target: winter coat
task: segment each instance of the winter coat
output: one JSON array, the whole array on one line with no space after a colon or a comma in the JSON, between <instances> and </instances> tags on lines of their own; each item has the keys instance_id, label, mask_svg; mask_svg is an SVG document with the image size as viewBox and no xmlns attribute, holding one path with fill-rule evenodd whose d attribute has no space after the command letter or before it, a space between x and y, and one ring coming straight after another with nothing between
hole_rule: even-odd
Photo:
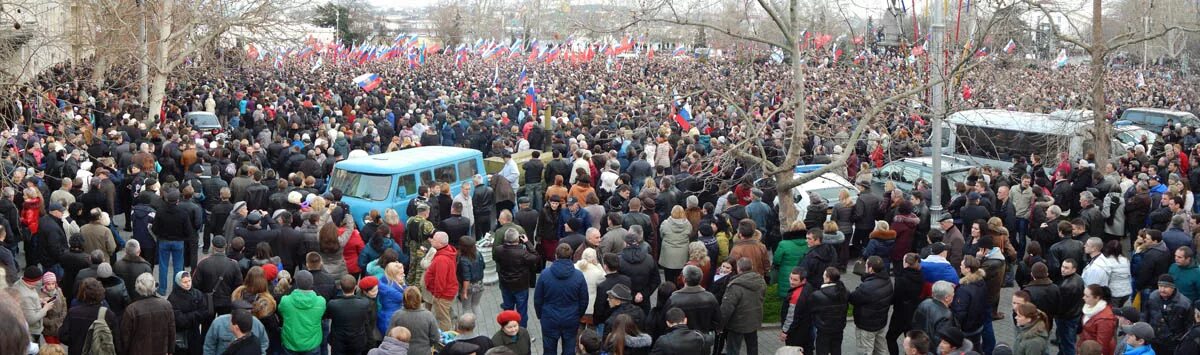
<instances>
[{"instance_id":1,"label":"winter coat","mask_svg":"<svg viewBox=\"0 0 1200 355\"><path fill-rule=\"evenodd\" d=\"M705 350L704 338L700 333L695 331L684 325L677 325L669 329L671 331L663 335L656 341L650 353L656 355L660 354L664 355L685 354L703 354Z\"/></svg>"},{"instance_id":2,"label":"winter coat","mask_svg":"<svg viewBox=\"0 0 1200 355\"><path fill-rule=\"evenodd\" d=\"M119 315L124 315L125 308L130 302L130 296L126 284L119 278L114 276L107 278L97 278L105 288L105 302L107 302L109 308Z\"/></svg>"},{"instance_id":3,"label":"winter coat","mask_svg":"<svg viewBox=\"0 0 1200 355\"><path fill-rule=\"evenodd\" d=\"M1118 321L1112 310L1111 306L1106 305L1103 309L1091 317L1082 325L1077 344L1089 340L1093 340L1099 342L1102 348L1102 354L1113 354L1116 345L1115 334L1117 329Z\"/></svg>"},{"instance_id":4,"label":"winter coat","mask_svg":"<svg viewBox=\"0 0 1200 355\"><path fill-rule=\"evenodd\" d=\"M187 350L175 349L173 354L190 354L194 355L202 353L203 335L200 330L201 325L208 325L213 315L208 314L207 298L200 292L194 288L185 291L175 284L168 298L173 310L176 335L186 336Z\"/></svg>"},{"instance_id":5,"label":"winter coat","mask_svg":"<svg viewBox=\"0 0 1200 355\"><path fill-rule=\"evenodd\" d=\"M668 269L682 269L688 258L688 251L689 237L692 232L692 227L690 222L684 219L669 218L662 222L659 230L660 234L661 247L658 262L661 267Z\"/></svg>"},{"instance_id":6,"label":"winter coat","mask_svg":"<svg viewBox=\"0 0 1200 355\"><path fill-rule=\"evenodd\" d=\"M771 255L767 250L766 246L761 242L761 231L755 231L755 237L747 239L739 239L733 243L729 256L730 260L734 260L742 258L746 258L750 260L752 266L752 270L762 275L770 275L766 273L771 272Z\"/></svg>"},{"instance_id":7,"label":"winter coat","mask_svg":"<svg viewBox=\"0 0 1200 355\"><path fill-rule=\"evenodd\" d=\"M59 336L61 342L68 347L68 354L73 355L81 355L85 347L85 340L88 334L92 322L96 320L99 314L100 305L91 305L81 304L69 308L67 315L62 328L60 329ZM105 320L114 334L114 341L116 341L115 337L119 336L118 320L117 314L110 309L105 312Z\"/></svg>"},{"instance_id":8,"label":"winter coat","mask_svg":"<svg viewBox=\"0 0 1200 355\"><path fill-rule=\"evenodd\" d=\"M1017 339L1013 347L1013 355L1041 355L1048 352L1049 348L1049 335L1043 323L1035 321L1027 325L1018 327Z\"/></svg>"},{"instance_id":9,"label":"winter coat","mask_svg":"<svg viewBox=\"0 0 1200 355\"><path fill-rule=\"evenodd\" d=\"M958 285L960 281L956 268L948 261L938 255L930 255L920 262L922 274L926 285L931 285L937 281L947 281L952 283Z\"/></svg>"},{"instance_id":10,"label":"winter coat","mask_svg":"<svg viewBox=\"0 0 1200 355\"><path fill-rule=\"evenodd\" d=\"M889 324L898 329L906 329L910 326L913 315L919 304L922 300L923 278L920 270L905 268L895 271L893 284L894 290L891 302L892 310Z\"/></svg>"},{"instance_id":11,"label":"winter coat","mask_svg":"<svg viewBox=\"0 0 1200 355\"><path fill-rule=\"evenodd\" d=\"M1033 280L1023 289L1030 293L1030 302L1034 304L1040 310L1046 313L1049 317L1053 318L1057 316L1062 298L1058 285L1054 284L1047 278Z\"/></svg>"},{"instance_id":12,"label":"winter coat","mask_svg":"<svg viewBox=\"0 0 1200 355\"><path fill-rule=\"evenodd\" d=\"M1200 353L1200 325L1196 325L1182 338L1178 346L1175 350L1174 354L1195 354Z\"/></svg>"},{"instance_id":13,"label":"winter coat","mask_svg":"<svg viewBox=\"0 0 1200 355\"><path fill-rule=\"evenodd\" d=\"M432 312L421 308L416 310L411 310L405 309L395 312L387 324L389 329L399 326L403 326L410 330L411 334L411 338L409 344L409 351L414 354L430 354L432 350L434 343L439 343L441 339L439 332L437 321ZM317 339L321 339L318 335Z\"/></svg>"},{"instance_id":14,"label":"winter coat","mask_svg":"<svg viewBox=\"0 0 1200 355\"><path fill-rule=\"evenodd\" d=\"M535 248L530 244L497 244L493 250L492 256L496 266L496 270L499 280L500 288L508 290L527 290L532 276L532 268L541 261L540 257L532 252Z\"/></svg>"},{"instance_id":15,"label":"winter coat","mask_svg":"<svg viewBox=\"0 0 1200 355\"><path fill-rule=\"evenodd\" d=\"M629 277L618 273L609 273L596 285L595 292L598 295L607 295L607 292L618 284L622 284L628 287L631 283ZM600 324L604 323L609 319L609 315L611 311L607 300L607 296L598 297L594 300L592 310L593 320L595 324Z\"/></svg>"},{"instance_id":16,"label":"winter coat","mask_svg":"<svg viewBox=\"0 0 1200 355\"><path fill-rule=\"evenodd\" d=\"M342 256L347 273L357 275L363 271L358 259L364 248L364 242L359 232L348 225L339 228L339 235L344 235L348 230L350 233L349 238L343 246ZM363 262L361 265L366 265Z\"/></svg>"},{"instance_id":17,"label":"winter coat","mask_svg":"<svg viewBox=\"0 0 1200 355\"><path fill-rule=\"evenodd\" d=\"M764 296L766 284L762 276L753 271L735 276L729 283L721 301L721 317L723 330L740 333L751 333L756 332L761 328ZM845 313L843 309L843 319Z\"/></svg>"},{"instance_id":18,"label":"winter coat","mask_svg":"<svg viewBox=\"0 0 1200 355\"><path fill-rule=\"evenodd\" d=\"M846 206L839 202L834 205L832 218L838 225L839 231L846 235L852 235L855 223L853 212L855 208L854 204ZM805 226L812 228L819 228L816 226Z\"/></svg>"},{"instance_id":19,"label":"winter coat","mask_svg":"<svg viewBox=\"0 0 1200 355\"><path fill-rule=\"evenodd\" d=\"M127 354L166 354L175 352L176 321L171 303L164 299L152 296L135 301L126 308L119 323L119 329L114 329L114 335L118 337L117 345L118 353Z\"/></svg>"},{"instance_id":20,"label":"winter coat","mask_svg":"<svg viewBox=\"0 0 1200 355\"><path fill-rule=\"evenodd\" d=\"M117 248L111 229L108 228L107 224L102 225L97 223L88 223L80 228L80 233L84 239L83 251L88 252L95 250L99 250L103 251L105 255L113 255Z\"/></svg>"},{"instance_id":21,"label":"winter coat","mask_svg":"<svg viewBox=\"0 0 1200 355\"><path fill-rule=\"evenodd\" d=\"M264 353L260 347L260 340L252 333L246 334L241 338L236 339L228 345L225 351L220 354L224 355L260 355Z\"/></svg>"},{"instance_id":22,"label":"winter coat","mask_svg":"<svg viewBox=\"0 0 1200 355\"><path fill-rule=\"evenodd\" d=\"M458 295L459 289L459 284L457 281L457 264L458 254L456 249L452 246L447 245L439 249L437 249L432 262L427 269L424 275L424 285L427 291L435 297L445 300L446 299L453 300Z\"/></svg>"},{"instance_id":23,"label":"winter coat","mask_svg":"<svg viewBox=\"0 0 1200 355\"><path fill-rule=\"evenodd\" d=\"M1155 337L1150 342L1165 344L1169 344L1173 347L1176 341L1186 333L1192 324L1191 302L1179 292L1175 292L1170 298L1164 299L1156 292L1151 292L1149 297L1142 303L1143 319L1153 327Z\"/></svg>"},{"instance_id":24,"label":"winter coat","mask_svg":"<svg viewBox=\"0 0 1200 355\"><path fill-rule=\"evenodd\" d=\"M837 282L824 284L817 290L812 295L810 299L812 309L814 316L814 324L817 329L817 337L828 334L841 334L846 325L846 314L848 310L849 293L841 282Z\"/></svg>"},{"instance_id":25,"label":"winter coat","mask_svg":"<svg viewBox=\"0 0 1200 355\"><path fill-rule=\"evenodd\" d=\"M200 260L193 273L193 288L197 289L204 293L212 293L213 309L227 311L231 305L230 296L233 290L243 283L243 276L237 263L222 253L214 253L208 257Z\"/></svg>"},{"instance_id":26,"label":"winter coat","mask_svg":"<svg viewBox=\"0 0 1200 355\"><path fill-rule=\"evenodd\" d=\"M367 320L371 318L376 307L375 301L364 296L358 295L349 296L342 295L327 302L325 317L331 321L329 338L354 341L365 338L370 330Z\"/></svg>"},{"instance_id":27,"label":"winter coat","mask_svg":"<svg viewBox=\"0 0 1200 355\"><path fill-rule=\"evenodd\" d=\"M638 293L642 294L644 298L644 302L649 302L649 298L657 289L662 282L660 274L651 256L636 245L625 248L619 255L620 259L620 273L629 277L631 282L631 290L634 297Z\"/></svg>"},{"instance_id":28,"label":"winter coat","mask_svg":"<svg viewBox=\"0 0 1200 355\"><path fill-rule=\"evenodd\" d=\"M1169 268L1169 273L1175 280L1176 289L1190 300L1200 300L1200 267L1194 261L1190 266L1182 267L1175 263L1172 263Z\"/></svg>"},{"instance_id":29,"label":"winter coat","mask_svg":"<svg viewBox=\"0 0 1200 355\"><path fill-rule=\"evenodd\" d=\"M930 338L931 344L940 342L940 338L937 335L940 331L949 327L957 327L957 322L954 317L952 311L941 301L931 298L927 298L919 304L911 319L911 329L924 331Z\"/></svg>"},{"instance_id":30,"label":"winter coat","mask_svg":"<svg viewBox=\"0 0 1200 355\"><path fill-rule=\"evenodd\" d=\"M1085 284L1082 279L1078 274L1074 274L1064 277L1059 284L1060 301L1058 311L1058 319L1080 319L1082 316L1082 309L1084 302L1082 299L1084 292Z\"/></svg>"},{"instance_id":31,"label":"winter coat","mask_svg":"<svg viewBox=\"0 0 1200 355\"><path fill-rule=\"evenodd\" d=\"M784 233L784 240L780 241L775 249L773 261L774 276L772 279L778 283L778 296L782 298L787 296L790 287L788 277L791 271L790 268L800 265L809 251L807 240L801 234L805 233L802 231L790 231Z\"/></svg>"},{"instance_id":32,"label":"winter coat","mask_svg":"<svg viewBox=\"0 0 1200 355\"><path fill-rule=\"evenodd\" d=\"M281 332L282 343L285 349L296 352L309 351L315 349L320 345L322 338L322 320L327 307L325 299L310 290L295 289L289 294L282 297L278 307L278 312L283 320Z\"/></svg>"},{"instance_id":33,"label":"winter coat","mask_svg":"<svg viewBox=\"0 0 1200 355\"><path fill-rule=\"evenodd\" d=\"M991 321L990 314L991 309L985 282L985 271L979 270L974 273L965 275L961 278L959 286L954 294L954 299L950 306L957 323L965 334L974 335L980 334L985 323Z\"/></svg>"},{"instance_id":34,"label":"winter coat","mask_svg":"<svg viewBox=\"0 0 1200 355\"><path fill-rule=\"evenodd\" d=\"M894 217L890 226L892 231L896 232L896 241L891 250L890 256L892 261L902 261L905 254L913 250L912 247L917 227L920 222L920 218L913 214L906 215L898 215Z\"/></svg>"},{"instance_id":35,"label":"winter coat","mask_svg":"<svg viewBox=\"0 0 1200 355\"><path fill-rule=\"evenodd\" d=\"M114 274L122 279L126 285L133 285L137 277L144 273L152 273L153 268L150 263L140 256L128 254L125 254L123 258L112 264Z\"/></svg>"},{"instance_id":36,"label":"winter coat","mask_svg":"<svg viewBox=\"0 0 1200 355\"><path fill-rule=\"evenodd\" d=\"M1173 252L1168 251L1164 243L1159 242L1151 245L1144 246L1135 252L1132 258L1131 265L1131 269L1134 273L1133 277L1134 281L1134 290L1137 291L1149 289L1156 287L1157 277L1169 271L1169 267L1173 260Z\"/></svg>"},{"instance_id":37,"label":"winter coat","mask_svg":"<svg viewBox=\"0 0 1200 355\"><path fill-rule=\"evenodd\" d=\"M60 264L61 258L68 250L67 235L63 228L61 220L48 214L40 217L38 230L34 237L39 248L43 252L33 254L39 254L40 258L34 258L42 264L46 266ZM30 248L26 248L27 255Z\"/></svg>"},{"instance_id":38,"label":"winter coat","mask_svg":"<svg viewBox=\"0 0 1200 355\"><path fill-rule=\"evenodd\" d=\"M837 265L837 252L831 244L825 244L823 243L815 247L811 247L802 260L799 265L804 266L808 273L806 278L809 285L821 285L823 282L823 273L826 268Z\"/></svg>"},{"instance_id":39,"label":"winter coat","mask_svg":"<svg viewBox=\"0 0 1200 355\"><path fill-rule=\"evenodd\" d=\"M502 331L504 330L498 330L491 339L495 347L503 346L508 348L513 351L516 355L531 355L531 337L526 328L520 328L516 336L509 336Z\"/></svg>"},{"instance_id":40,"label":"winter coat","mask_svg":"<svg viewBox=\"0 0 1200 355\"><path fill-rule=\"evenodd\" d=\"M854 306L853 312L854 322L857 328L872 332L882 330L887 324L887 316L892 303L894 289L890 279L886 274L874 273L865 276L859 286L848 296L849 303Z\"/></svg>"},{"instance_id":41,"label":"winter coat","mask_svg":"<svg viewBox=\"0 0 1200 355\"><path fill-rule=\"evenodd\" d=\"M39 288L38 293L39 297L44 298L53 298L57 299L53 307L48 310L42 320L43 329L42 334L49 336L59 336L63 324L68 310L68 300L62 293L63 288L59 287L52 292L48 292L43 288Z\"/></svg>"},{"instance_id":42,"label":"winter coat","mask_svg":"<svg viewBox=\"0 0 1200 355\"><path fill-rule=\"evenodd\" d=\"M669 307L678 308L685 312L689 328L701 331L715 331L719 329L720 323L720 304L713 294L697 286L686 286L672 293L668 301Z\"/></svg>"},{"instance_id":43,"label":"winter coat","mask_svg":"<svg viewBox=\"0 0 1200 355\"><path fill-rule=\"evenodd\" d=\"M545 327L561 328L577 326L580 318L584 315L588 307L589 298L586 280L581 272L576 270L570 259L562 259L554 261L537 281L534 294L534 309L538 318Z\"/></svg>"},{"instance_id":44,"label":"winter coat","mask_svg":"<svg viewBox=\"0 0 1200 355\"><path fill-rule=\"evenodd\" d=\"M391 337L385 337L379 347L369 350L367 354L370 355L407 355L408 353L409 344Z\"/></svg>"}]
</instances>

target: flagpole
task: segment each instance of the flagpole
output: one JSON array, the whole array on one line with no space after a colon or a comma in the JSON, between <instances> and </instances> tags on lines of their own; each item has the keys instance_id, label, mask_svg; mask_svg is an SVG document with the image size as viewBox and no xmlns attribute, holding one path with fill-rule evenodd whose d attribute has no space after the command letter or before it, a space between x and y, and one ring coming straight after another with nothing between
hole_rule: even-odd
<instances>
[{"instance_id":1,"label":"flagpole","mask_svg":"<svg viewBox=\"0 0 1200 355\"><path fill-rule=\"evenodd\" d=\"M932 72L944 77L940 78L933 78L935 82L932 88L932 113L933 117L931 125L932 133L931 139L932 167L932 180L930 186L932 190L930 205L930 222L933 228L937 228L942 214L941 196L942 192L942 168L941 163L943 151L942 136L942 120L946 112L945 102L944 75L945 60L944 45L944 33L945 28L943 16L943 1L932 1L931 22L931 36L930 40L932 45L929 52L933 53L934 65Z\"/></svg>"}]
</instances>

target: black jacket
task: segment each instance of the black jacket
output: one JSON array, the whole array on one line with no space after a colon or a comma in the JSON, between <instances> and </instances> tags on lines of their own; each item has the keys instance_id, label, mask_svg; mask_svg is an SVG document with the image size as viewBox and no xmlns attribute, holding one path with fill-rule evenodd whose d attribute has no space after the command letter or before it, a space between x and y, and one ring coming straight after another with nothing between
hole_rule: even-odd
<instances>
[{"instance_id":1,"label":"black jacket","mask_svg":"<svg viewBox=\"0 0 1200 355\"><path fill-rule=\"evenodd\" d=\"M982 220L987 221L991 216L990 212L983 206L969 203L961 209L959 213L963 225L967 225L977 220Z\"/></svg>"},{"instance_id":2,"label":"black jacket","mask_svg":"<svg viewBox=\"0 0 1200 355\"><path fill-rule=\"evenodd\" d=\"M535 264L541 262L541 258L532 252L533 248L532 244L502 244L495 247L492 256L495 263L500 285L502 289L513 290L525 290L529 288L530 282L532 275L532 269Z\"/></svg>"},{"instance_id":3,"label":"black jacket","mask_svg":"<svg viewBox=\"0 0 1200 355\"><path fill-rule=\"evenodd\" d=\"M911 319L911 330L923 330L930 338L930 344L940 343L940 339L938 336L940 330L950 327L957 327L957 323L950 309L940 301L932 298L928 298L921 302L918 306Z\"/></svg>"},{"instance_id":4,"label":"black jacket","mask_svg":"<svg viewBox=\"0 0 1200 355\"><path fill-rule=\"evenodd\" d=\"M490 217L494 210L495 205L494 192L492 188L486 185L481 184L476 186L472 193L472 200L473 214L476 216L486 216Z\"/></svg>"},{"instance_id":5,"label":"black jacket","mask_svg":"<svg viewBox=\"0 0 1200 355\"><path fill-rule=\"evenodd\" d=\"M669 297L667 310L673 307L681 309L685 314L688 322L687 327L695 330L704 331L717 331L720 324L720 305L714 295L698 286L693 287L685 287L675 292ZM597 295L601 294L597 291Z\"/></svg>"},{"instance_id":6,"label":"black jacket","mask_svg":"<svg viewBox=\"0 0 1200 355\"><path fill-rule=\"evenodd\" d=\"M291 270L295 270L305 259L307 252L316 250L308 250L304 242L304 237L302 232L293 228L289 225L283 225L278 231L278 236L272 246L274 254L279 257L285 268Z\"/></svg>"},{"instance_id":7,"label":"black jacket","mask_svg":"<svg viewBox=\"0 0 1200 355\"><path fill-rule=\"evenodd\" d=\"M605 323L609 317L611 311L607 301L607 296L603 297L599 295L607 295L607 292L617 285L622 284L628 287L632 285L629 276L618 273L608 273L605 277L596 287L596 296L593 306L593 320L595 324Z\"/></svg>"},{"instance_id":8,"label":"black jacket","mask_svg":"<svg viewBox=\"0 0 1200 355\"><path fill-rule=\"evenodd\" d=\"M62 220L47 214L41 217L38 222L39 227L36 236L39 247L42 251L39 260L44 265L51 265L60 264L62 257L68 251L68 244L67 237L62 226Z\"/></svg>"},{"instance_id":9,"label":"black jacket","mask_svg":"<svg viewBox=\"0 0 1200 355\"><path fill-rule=\"evenodd\" d=\"M1036 279L1031 282L1024 289L1030 293L1030 301L1041 310L1051 317L1057 317L1060 310L1059 304L1062 298L1058 285L1054 284L1047 278L1045 279Z\"/></svg>"},{"instance_id":10,"label":"black jacket","mask_svg":"<svg viewBox=\"0 0 1200 355\"><path fill-rule=\"evenodd\" d=\"M677 325L670 328L670 331L659 338L651 350L650 354L661 354L665 355L686 354L691 354L696 355L703 354L705 349L705 344L703 336L698 332L683 325Z\"/></svg>"},{"instance_id":11,"label":"black jacket","mask_svg":"<svg viewBox=\"0 0 1200 355\"><path fill-rule=\"evenodd\" d=\"M134 285L137 277L144 273L152 273L153 268L150 263L140 256L134 256L127 254L122 258L111 265L115 275L121 278L127 285Z\"/></svg>"},{"instance_id":12,"label":"black jacket","mask_svg":"<svg viewBox=\"0 0 1200 355\"><path fill-rule=\"evenodd\" d=\"M892 301L893 310L890 323L894 327L902 327L910 323L914 313L922 299L920 296L923 286L924 280L922 272L919 270L904 268L895 273L894 290Z\"/></svg>"},{"instance_id":13,"label":"black jacket","mask_svg":"<svg viewBox=\"0 0 1200 355\"><path fill-rule=\"evenodd\" d=\"M1061 266L1064 261L1068 259L1074 260L1076 265L1085 265L1083 243L1072 238L1067 238L1054 243L1049 249L1047 254L1049 258L1047 266L1051 279L1057 282L1061 280Z\"/></svg>"},{"instance_id":14,"label":"black jacket","mask_svg":"<svg viewBox=\"0 0 1200 355\"><path fill-rule=\"evenodd\" d=\"M823 275L827 267L835 266L837 262L837 252L833 245L822 243L821 245L811 248L800 263L800 266L804 266L808 273L806 282L810 285L821 285L823 282Z\"/></svg>"},{"instance_id":15,"label":"black jacket","mask_svg":"<svg viewBox=\"0 0 1200 355\"><path fill-rule=\"evenodd\" d=\"M856 221L855 225L857 228L864 229L868 231L874 228L875 221L881 219L880 210L882 199L879 195L869 191L865 193L859 194L854 207L854 211L853 215Z\"/></svg>"},{"instance_id":16,"label":"black jacket","mask_svg":"<svg viewBox=\"0 0 1200 355\"><path fill-rule=\"evenodd\" d=\"M661 277L654 259L637 246L627 247L620 253L620 273L629 277L631 281L631 290L634 296L638 293L643 294L643 301L649 303L651 295L655 292L662 282Z\"/></svg>"},{"instance_id":17,"label":"black jacket","mask_svg":"<svg viewBox=\"0 0 1200 355\"><path fill-rule=\"evenodd\" d=\"M152 230L158 241L176 241L195 240L196 236L196 229L192 222L191 214L177 205L170 205L157 212L152 226Z\"/></svg>"},{"instance_id":18,"label":"black jacket","mask_svg":"<svg viewBox=\"0 0 1200 355\"><path fill-rule=\"evenodd\" d=\"M814 315L814 324L818 331L818 336L825 334L841 333L844 329L846 324L846 314L849 303L849 294L844 285L840 281L830 284L825 284L813 293L811 298Z\"/></svg>"},{"instance_id":19,"label":"black jacket","mask_svg":"<svg viewBox=\"0 0 1200 355\"><path fill-rule=\"evenodd\" d=\"M562 176L564 183L569 181L571 173L571 165L564 159L553 159L545 166L544 175L544 182L547 187L555 183L555 176Z\"/></svg>"},{"instance_id":20,"label":"black jacket","mask_svg":"<svg viewBox=\"0 0 1200 355\"><path fill-rule=\"evenodd\" d=\"M853 315L856 327L864 330L873 332L883 329L887 324L887 316L892 304L893 294L893 285L887 274L881 275L877 273L865 276L862 282L849 296L849 302L854 306Z\"/></svg>"},{"instance_id":21,"label":"black jacket","mask_svg":"<svg viewBox=\"0 0 1200 355\"><path fill-rule=\"evenodd\" d=\"M1141 259L1137 267L1132 270L1134 274L1133 277L1136 282L1134 286L1134 291L1144 290L1154 288L1156 284L1158 276L1164 274L1168 273L1170 265L1173 260L1173 253L1167 250L1164 243L1160 242L1155 245L1147 248L1140 253L1135 254L1135 256L1140 255Z\"/></svg>"},{"instance_id":22,"label":"black jacket","mask_svg":"<svg viewBox=\"0 0 1200 355\"><path fill-rule=\"evenodd\" d=\"M278 239L279 233L277 226L265 227L268 221L265 219L258 224L260 225L250 226L238 226L235 230L235 236L242 237L245 243L245 247L242 254L249 258L256 255L257 248L257 244L261 242L267 242L269 246L273 247L278 245L276 240ZM277 254L281 251L272 250L273 254Z\"/></svg>"},{"instance_id":23,"label":"black jacket","mask_svg":"<svg viewBox=\"0 0 1200 355\"><path fill-rule=\"evenodd\" d=\"M447 218L443 219L438 227L440 231L446 232L448 236L448 240L455 245L460 237L470 234L471 223L470 219L461 215L448 215ZM502 239L504 236L497 236Z\"/></svg>"},{"instance_id":24,"label":"black jacket","mask_svg":"<svg viewBox=\"0 0 1200 355\"><path fill-rule=\"evenodd\" d=\"M980 334L986 322L991 322L990 304L988 300L988 294L983 272L980 271L974 274L964 275L960 281L960 285L955 292L951 307L955 320L965 334L974 335Z\"/></svg>"},{"instance_id":25,"label":"black jacket","mask_svg":"<svg viewBox=\"0 0 1200 355\"><path fill-rule=\"evenodd\" d=\"M1059 283L1060 302L1058 319L1079 319L1082 315L1082 308L1084 304L1082 298L1084 291L1085 285L1080 275L1077 273L1065 278Z\"/></svg>"},{"instance_id":26,"label":"black jacket","mask_svg":"<svg viewBox=\"0 0 1200 355\"><path fill-rule=\"evenodd\" d=\"M328 300L324 318L331 319L330 338L349 340L362 339L366 337L368 329L365 320L374 317L372 313L375 301L359 295L349 296L343 296Z\"/></svg>"},{"instance_id":27,"label":"black jacket","mask_svg":"<svg viewBox=\"0 0 1200 355\"><path fill-rule=\"evenodd\" d=\"M238 264L221 253L215 253L204 259L200 260L193 273L193 283L194 287L204 293L211 293L212 295L214 309L219 313L227 313L231 305L230 297L232 292L243 283L242 274Z\"/></svg>"},{"instance_id":28,"label":"black jacket","mask_svg":"<svg viewBox=\"0 0 1200 355\"><path fill-rule=\"evenodd\" d=\"M261 355L263 354L259 339L252 333L246 333L244 337L234 340L221 355Z\"/></svg>"},{"instance_id":29,"label":"black jacket","mask_svg":"<svg viewBox=\"0 0 1200 355\"><path fill-rule=\"evenodd\" d=\"M522 185L542 183L544 165L540 159L531 159L523 164L524 176Z\"/></svg>"},{"instance_id":30,"label":"black jacket","mask_svg":"<svg viewBox=\"0 0 1200 355\"><path fill-rule=\"evenodd\" d=\"M634 323L638 325L641 329L646 317L642 308L635 305L630 302L624 302L611 310L608 318L605 322L606 329L613 329L614 325L614 320L620 315L625 314L630 316Z\"/></svg>"},{"instance_id":31,"label":"black jacket","mask_svg":"<svg viewBox=\"0 0 1200 355\"><path fill-rule=\"evenodd\" d=\"M536 233L539 222L540 214L537 210L531 208L529 209L519 209L514 215L514 222L521 227L528 233Z\"/></svg>"}]
</instances>

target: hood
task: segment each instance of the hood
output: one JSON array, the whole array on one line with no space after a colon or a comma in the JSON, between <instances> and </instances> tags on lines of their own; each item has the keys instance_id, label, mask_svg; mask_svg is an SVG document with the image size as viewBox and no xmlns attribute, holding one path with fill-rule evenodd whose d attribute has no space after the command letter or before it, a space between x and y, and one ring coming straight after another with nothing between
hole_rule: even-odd
<instances>
[{"instance_id":1,"label":"hood","mask_svg":"<svg viewBox=\"0 0 1200 355\"><path fill-rule=\"evenodd\" d=\"M900 223L906 224L910 224L914 226L920 223L920 218L913 214L908 215L896 215L893 220L893 224Z\"/></svg>"},{"instance_id":2,"label":"hood","mask_svg":"<svg viewBox=\"0 0 1200 355\"><path fill-rule=\"evenodd\" d=\"M815 200L808 205L807 209L811 212L823 212L827 210L828 206L823 198L819 200Z\"/></svg>"},{"instance_id":3,"label":"hood","mask_svg":"<svg viewBox=\"0 0 1200 355\"><path fill-rule=\"evenodd\" d=\"M451 260L456 262L458 253L456 249L452 246L449 245L437 250L435 257L449 257Z\"/></svg>"},{"instance_id":4,"label":"hood","mask_svg":"<svg viewBox=\"0 0 1200 355\"><path fill-rule=\"evenodd\" d=\"M729 287L739 286L744 288L757 294L760 294L765 291L766 285L763 278L755 272L749 272L747 273L738 275L734 279L730 281Z\"/></svg>"},{"instance_id":5,"label":"hood","mask_svg":"<svg viewBox=\"0 0 1200 355\"><path fill-rule=\"evenodd\" d=\"M562 280L566 280L573 276L577 269L575 269L573 264L570 259L558 259L553 262L549 268L551 273L555 279Z\"/></svg>"},{"instance_id":6,"label":"hood","mask_svg":"<svg viewBox=\"0 0 1200 355\"><path fill-rule=\"evenodd\" d=\"M685 219L680 219L670 218L665 221L662 227L663 227L662 233L682 234L686 234L690 232L691 227L691 223Z\"/></svg>"},{"instance_id":7,"label":"hood","mask_svg":"<svg viewBox=\"0 0 1200 355\"><path fill-rule=\"evenodd\" d=\"M146 216L151 213L155 212L153 207L147 204L138 204L133 207L133 212L137 215L142 216Z\"/></svg>"},{"instance_id":8,"label":"hood","mask_svg":"<svg viewBox=\"0 0 1200 355\"><path fill-rule=\"evenodd\" d=\"M408 342L404 342L392 337L384 337L384 339L380 345L380 349L389 354L393 354L406 353L409 346Z\"/></svg>"},{"instance_id":9,"label":"hood","mask_svg":"<svg viewBox=\"0 0 1200 355\"><path fill-rule=\"evenodd\" d=\"M625 337L625 346L633 348L647 348L651 347L653 340L650 335L646 333L642 333L635 337L627 335Z\"/></svg>"},{"instance_id":10,"label":"hood","mask_svg":"<svg viewBox=\"0 0 1200 355\"><path fill-rule=\"evenodd\" d=\"M325 299L317 295L313 290L302 290L296 289L289 296L297 309L306 310L310 310L317 306L317 304L325 304Z\"/></svg>"},{"instance_id":11,"label":"hood","mask_svg":"<svg viewBox=\"0 0 1200 355\"><path fill-rule=\"evenodd\" d=\"M984 280L986 273L982 268L973 273L964 275L960 280L960 284L967 284L975 282L981 282Z\"/></svg>"},{"instance_id":12,"label":"hood","mask_svg":"<svg viewBox=\"0 0 1200 355\"><path fill-rule=\"evenodd\" d=\"M648 256L647 254L641 252L640 247L626 247L620 254L621 259L626 261L632 264L640 264L644 262Z\"/></svg>"},{"instance_id":13,"label":"hood","mask_svg":"<svg viewBox=\"0 0 1200 355\"><path fill-rule=\"evenodd\" d=\"M896 238L896 232L892 230L875 230L870 233L869 237L872 239L891 240Z\"/></svg>"}]
</instances>

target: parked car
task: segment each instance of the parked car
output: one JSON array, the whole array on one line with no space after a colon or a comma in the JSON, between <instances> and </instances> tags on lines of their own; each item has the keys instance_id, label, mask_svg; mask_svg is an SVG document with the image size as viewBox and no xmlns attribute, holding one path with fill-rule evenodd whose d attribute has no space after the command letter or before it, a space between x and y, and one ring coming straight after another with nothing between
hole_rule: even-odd
<instances>
[{"instance_id":1,"label":"parked car","mask_svg":"<svg viewBox=\"0 0 1200 355\"><path fill-rule=\"evenodd\" d=\"M806 212L811 202L810 193L814 192L825 200L830 207L830 214L832 207L837 202L840 193L843 189L848 190L853 201L857 198L858 192L853 183L836 173L830 172L821 175L792 189L793 201L796 209L802 214ZM804 174L820 169L825 164L809 164L795 167L795 176L798 177ZM778 207L779 201L777 197L773 203Z\"/></svg>"},{"instance_id":2,"label":"parked car","mask_svg":"<svg viewBox=\"0 0 1200 355\"><path fill-rule=\"evenodd\" d=\"M1131 149L1141 141L1143 136L1147 139L1146 152L1149 156L1152 153L1151 150L1155 142L1159 139L1160 135L1155 132L1137 125L1129 124L1117 124L1114 128L1114 137L1125 150Z\"/></svg>"},{"instance_id":3,"label":"parked car","mask_svg":"<svg viewBox=\"0 0 1200 355\"><path fill-rule=\"evenodd\" d=\"M216 135L222 132L222 125L217 116L213 113L202 111L193 111L185 114L184 119L192 129L204 133L208 133Z\"/></svg>"},{"instance_id":4,"label":"parked car","mask_svg":"<svg viewBox=\"0 0 1200 355\"><path fill-rule=\"evenodd\" d=\"M874 172L871 187L873 192L882 193L886 182L892 181L896 188L910 193L918 180L933 181L933 157L914 157L892 161ZM943 204L948 204L950 200L951 187L958 182L965 182L970 169L974 167L968 161L951 156L943 155L941 162L942 173L941 186L941 198Z\"/></svg>"},{"instance_id":5,"label":"parked car","mask_svg":"<svg viewBox=\"0 0 1200 355\"><path fill-rule=\"evenodd\" d=\"M1189 112L1154 108L1130 108L1123 111L1119 120L1143 127L1154 132L1162 132L1162 129L1167 126L1169 121L1172 124L1182 124L1186 126L1195 127L1200 126L1200 120L1193 114Z\"/></svg>"}]
</instances>

